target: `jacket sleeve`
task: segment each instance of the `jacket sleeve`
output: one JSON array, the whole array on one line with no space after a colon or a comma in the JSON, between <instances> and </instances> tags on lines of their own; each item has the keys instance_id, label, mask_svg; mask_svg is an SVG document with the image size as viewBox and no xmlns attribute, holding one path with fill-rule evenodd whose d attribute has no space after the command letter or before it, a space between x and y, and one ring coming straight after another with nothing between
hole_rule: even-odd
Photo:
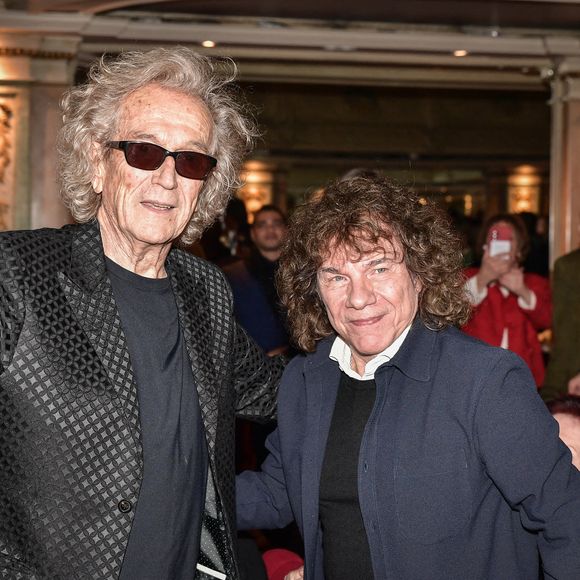
<instances>
[{"instance_id":1,"label":"jacket sleeve","mask_svg":"<svg viewBox=\"0 0 580 580\"><path fill-rule=\"evenodd\" d=\"M268 357L235 319L232 291L224 273L215 266L211 265L210 277L215 283L209 284L217 294L213 298L213 302L224 305L222 315L217 319L221 325L213 331L218 333L223 331L224 325L228 330L229 338L227 346L219 346L218 358L227 361L228 375L232 379L235 396L233 410L237 416L260 422L270 421L276 418L276 401L279 383L286 363L285 356Z\"/></svg>"},{"instance_id":2,"label":"jacket sleeve","mask_svg":"<svg viewBox=\"0 0 580 580\"><path fill-rule=\"evenodd\" d=\"M255 528L272 529L284 527L293 521L293 515L288 497L280 447L279 430L277 429L267 438L266 446L270 452L263 464L260 472L246 471L236 477L236 505L238 529L250 529Z\"/></svg>"},{"instance_id":3,"label":"jacket sleeve","mask_svg":"<svg viewBox=\"0 0 580 580\"><path fill-rule=\"evenodd\" d=\"M0 240L0 375L11 362L21 331L25 316L25 308L22 284L22 272L19 259L5 240Z\"/></svg>"},{"instance_id":4,"label":"jacket sleeve","mask_svg":"<svg viewBox=\"0 0 580 580\"><path fill-rule=\"evenodd\" d=\"M233 365L234 385L237 397L236 412L239 416L253 420L266 421L276 419L276 400L279 382L286 362L283 356L268 357L237 322L233 322L235 335L234 340Z\"/></svg>"},{"instance_id":5,"label":"jacket sleeve","mask_svg":"<svg viewBox=\"0 0 580 580\"><path fill-rule=\"evenodd\" d=\"M526 276L526 285L533 291L536 296L536 306L531 310L522 309L522 311L529 319L535 329L542 330L550 327L552 323L552 298L551 294L550 283L548 279L538 275L530 274Z\"/></svg>"},{"instance_id":6,"label":"jacket sleeve","mask_svg":"<svg viewBox=\"0 0 580 580\"><path fill-rule=\"evenodd\" d=\"M259 472L245 471L236 478L236 497L238 517L238 527L245 529L260 527L266 529L283 527L295 520L301 529L301 504L302 460L304 451L305 409L305 384L303 378L304 357L298 355L290 363L284 372L278 396L279 419L277 428L272 432L266 441L266 447L269 452Z\"/></svg>"},{"instance_id":7,"label":"jacket sleeve","mask_svg":"<svg viewBox=\"0 0 580 580\"><path fill-rule=\"evenodd\" d=\"M495 366L483 380L487 384L482 388L475 416L475 436L480 456L489 476L513 509L519 511L522 527L536 534L546 577L561 580L580 579L580 474L571 463L571 454L558 437L558 427L536 392L533 380L527 368L509 352L503 352Z\"/></svg>"}]
</instances>

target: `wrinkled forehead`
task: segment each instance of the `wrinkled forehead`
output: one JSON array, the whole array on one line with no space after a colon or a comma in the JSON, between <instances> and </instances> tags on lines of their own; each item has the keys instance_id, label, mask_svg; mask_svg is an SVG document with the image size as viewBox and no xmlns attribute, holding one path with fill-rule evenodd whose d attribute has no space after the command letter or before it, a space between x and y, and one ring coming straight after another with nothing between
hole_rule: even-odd
<instances>
[{"instance_id":1,"label":"wrinkled forehead","mask_svg":"<svg viewBox=\"0 0 580 580\"><path fill-rule=\"evenodd\" d=\"M207 105L201 97L176 88L163 86L157 83L150 83L129 93L120 101L117 111L116 124L118 130L149 131L152 122L161 120L170 123L170 127L176 129L207 132L210 142L213 138L214 128L214 121L211 113ZM173 111L177 109L183 111L184 115L176 117L170 108L168 112L168 104L173 105ZM187 118L184 113L190 114Z\"/></svg>"},{"instance_id":2,"label":"wrinkled forehead","mask_svg":"<svg viewBox=\"0 0 580 580\"><path fill-rule=\"evenodd\" d=\"M394 235L389 238L382 237L377 240L372 240L363 235L359 235L346 242L339 241L335 238L328 242L321 253L321 260L320 267L330 262L359 262L379 257L395 261L402 261L404 257L402 245Z\"/></svg>"}]
</instances>

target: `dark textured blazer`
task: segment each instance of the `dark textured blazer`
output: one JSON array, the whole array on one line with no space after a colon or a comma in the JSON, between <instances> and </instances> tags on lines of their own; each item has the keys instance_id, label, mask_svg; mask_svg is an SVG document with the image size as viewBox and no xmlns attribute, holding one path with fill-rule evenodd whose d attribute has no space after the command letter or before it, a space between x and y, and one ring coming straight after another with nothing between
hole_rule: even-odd
<instances>
[{"instance_id":1,"label":"dark textured blazer","mask_svg":"<svg viewBox=\"0 0 580 580\"><path fill-rule=\"evenodd\" d=\"M559 258L555 263L553 279L553 344L544 387L540 392L545 399L550 399L567 393L568 381L580 372L580 249Z\"/></svg>"},{"instance_id":2,"label":"dark textured blazer","mask_svg":"<svg viewBox=\"0 0 580 580\"><path fill-rule=\"evenodd\" d=\"M143 469L137 389L127 346L105 266L103 250L97 223L0 234L0 577L15 579L116 579L119 574L137 502ZM268 359L233 321L231 293L219 269L182 251L172 249L166 263L195 380L206 434L210 465L199 563L225 572L230 580L238 577L234 554L235 521L234 502L234 415L271 417L274 411L276 386L282 363ZM196 578L207 577L198 572Z\"/></svg>"}]
</instances>

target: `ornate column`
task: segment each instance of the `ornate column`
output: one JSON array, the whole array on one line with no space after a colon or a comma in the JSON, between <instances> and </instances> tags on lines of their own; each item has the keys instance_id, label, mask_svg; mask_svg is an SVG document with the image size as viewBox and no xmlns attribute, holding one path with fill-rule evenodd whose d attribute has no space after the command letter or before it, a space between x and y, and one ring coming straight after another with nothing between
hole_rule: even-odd
<instances>
[{"instance_id":1,"label":"ornate column","mask_svg":"<svg viewBox=\"0 0 580 580\"><path fill-rule=\"evenodd\" d=\"M552 109L552 130L550 180L550 258L552 266L556 258L580 246L580 59L566 59L560 64L552 82L552 97L550 102Z\"/></svg>"},{"instance_id":2,"label":"ornate column","mask_svg":"<svg viewBox=\"0 0 580 580\"><path fill-rule=\"evenodd\" d=\"M72 82L74 71L74 61L79 41L77 37L50 37L32 34L1 34L0 39L0 230L58 226L71 221L68 212L59 201L56 174L56 136L60 124L59 101L63 92Z\"/></svg>"}]
</instances>

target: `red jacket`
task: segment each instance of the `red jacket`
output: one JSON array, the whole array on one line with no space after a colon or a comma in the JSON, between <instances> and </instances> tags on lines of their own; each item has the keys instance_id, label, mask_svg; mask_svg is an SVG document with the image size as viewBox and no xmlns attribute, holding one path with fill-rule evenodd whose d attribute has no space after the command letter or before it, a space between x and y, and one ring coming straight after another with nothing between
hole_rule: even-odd
<instances>
[{"instance_id":1,"label":"red jacket","mask_svg":"<svg viewBox=\"0 0 580 580\"><path fill-rule=\"evenodd\" d=\"M519 355L528 365L532 372L538 386L542 385L544 378L545 370L541 347L537 336L537 332L551 326L552 308L550 285L548 280L540 275L531 274L524 274L525 285L536 294L536 307L532 310L522 309L518 304L518 297L510 292L508 296L504 297L497 284L488 285L486 298L474 309L470 320L462 329L468 334L478 338L494 346L501 346L504 327L508 330L509 349ZM465 273L468 280L479 272L477 268L470 268Z\"/></svg>"}]
</instances>

